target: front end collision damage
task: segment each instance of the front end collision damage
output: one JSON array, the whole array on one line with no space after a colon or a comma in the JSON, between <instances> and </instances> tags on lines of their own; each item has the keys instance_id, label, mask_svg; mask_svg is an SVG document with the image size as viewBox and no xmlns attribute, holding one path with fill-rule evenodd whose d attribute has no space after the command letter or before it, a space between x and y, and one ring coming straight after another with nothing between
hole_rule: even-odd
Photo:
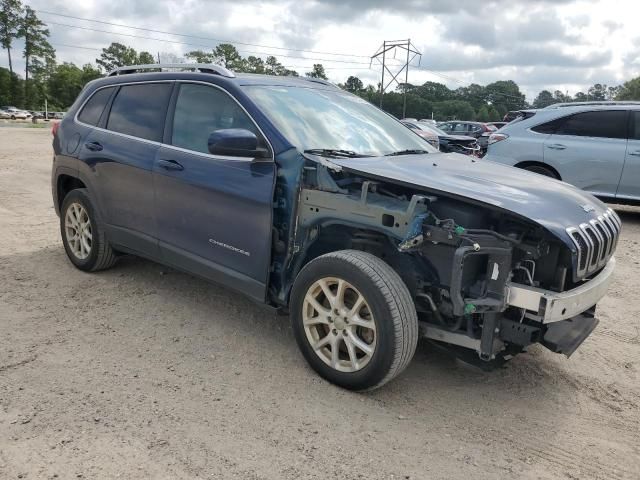
<instances>
[{"instance_id":1,"label":"front end collision damage","mask_svg":"<svg viewBox=\"0 0 640 480\"><path fill-rule=\"evenodd\" d=\"M276 194L274 233L274 257L271 287L272 300L283 307L296 274L304 264L319 255L335 249L353 248L371 252L387 261L401 276L411 291L419 316L422 335L455 353L464 360L484 366L499 364L533 343L540 343L553 351L570 355L595 328L594 304L605 294L606 282L574 284L567 270L571 269L572 253L564 244L540 226L497 208L443 195L426 189L415 189L348 171L326 158L308 154L299 169L291 158L290 168L280 168L279 182L299 185L296 198L281 199ZM543 301L534 308L531 297L527 305L522 304L523 294L539 294L542 299L566 297L573 301L572 314L546 323Z\"/></svg>"}]
</instances>

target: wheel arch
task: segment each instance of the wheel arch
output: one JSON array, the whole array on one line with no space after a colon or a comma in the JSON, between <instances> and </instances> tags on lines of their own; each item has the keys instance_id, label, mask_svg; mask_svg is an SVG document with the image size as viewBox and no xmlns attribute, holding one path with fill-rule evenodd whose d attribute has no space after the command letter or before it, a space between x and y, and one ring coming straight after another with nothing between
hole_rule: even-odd
<instances>
[{"instance_id":1,"label":"wheel arch","mask_svg":"<svg viewBox=\"0 0 640 480\"><path fill-rule=\"evenodd\" d=\"M56 206L58 210L59 210L66 195L73 190L81 188L87 188L87 185L77 176L66 173L62 173L57 176L56 181Z\"/></svg>"},{"instance_id":2,"label":"wheel arch","mask_svg":"<svg viewBox=\"0 0 640 480\"><path fill-rule=\"evenodd\" d=\"M514 166L518 168L525 169L532 166L539 166L547 169L551 171L555 175L558 180L563 180L558 170L549 164L542 161L522 161L514 165Z\"/></svg>"},{"instance_id":3,"label":"wheel arch","mask_svg":"<svg viewBox=\"0 0 640 480\"><path fill-rule=\"evenodd\" d=\"M287 306L290 301L291 290L302 268L316 258L325 254L345 250L357 250L372 254L384 261L398 274L407 286L410 292L414 297L418 289L419 277L426 275L437 276L437 272L433 265L424 257L417 257L411 254L398 252L396 245L400 240L393 237L384 231L373 228L369 225L357 225L336 221L315 224L309 231L315 230L319 233L308 241L293 263L283 295Z\"/></svg>"}]
</instances>

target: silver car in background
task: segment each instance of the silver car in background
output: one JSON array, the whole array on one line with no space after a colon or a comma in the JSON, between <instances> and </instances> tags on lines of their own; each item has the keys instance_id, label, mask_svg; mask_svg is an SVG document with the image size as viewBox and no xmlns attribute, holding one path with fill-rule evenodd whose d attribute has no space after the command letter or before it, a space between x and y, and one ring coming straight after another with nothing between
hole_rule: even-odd
<instances>
[{"instance_id":1,"label":"silver car in background","mask_svg":"<svg viewBox=\"0 0 640 480\"><path fill-rule=\"evenodd\" d=\"M490 136L486 160L514 166L545 175L570 183L608 201L619 203L636 203L640 201L640 103L628 102L606 102L608 103L561 104L537 110L523 110L518 118Z\"/></svg>"}]
</instances>

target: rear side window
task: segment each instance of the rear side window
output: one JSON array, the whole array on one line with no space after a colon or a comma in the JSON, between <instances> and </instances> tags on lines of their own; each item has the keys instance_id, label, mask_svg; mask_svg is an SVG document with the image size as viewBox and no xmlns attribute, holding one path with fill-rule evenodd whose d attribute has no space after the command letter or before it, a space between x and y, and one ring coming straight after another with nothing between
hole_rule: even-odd
<instances>
[{"instance_id":1,"label":"rear side window","mask_svg":"<svg viewBox=\"0 0 640 480\"><path fill-rule=\"evenodd\" d=\"M210 134L219 129L245 129L250 131L260 138L257 129L251 120L241 107L226 93L214 87L198 84L181 84L175 108L172 135L172 145L202 153L209 153L208 146L208 139Z\"/></svg>"},{"instance_id":2,"label":"rear side window","mask_svg":"<svg viewBox=\"0 0 640 480\"><path fill-rule=\"evenodd\" d=\"M107 104L112 93L113 93L114 87L107 88L104 88L95 92L84 106L78 116L78 120L83 123L94 126L97 125L106 105Z\"/></svg>"},{"instance_id":3,"label":"rear side window","mask_svg":"<svg viewBox=\"0 0 640 480\"><path fill-rule=\"evenodd\" d=\"M113 102L106 129L144 139L160 142L162 140L167 107L173 84L163 83L153 83L149 84L129 85L121 87Z\"/></svg>"},{"instance_id":4,"label":"rear side window","mask_svg":"<svg viewBox=\"0 0 640 480\"><path fill-rule=\"evenodd\" d=\"M542 133L553 133L557 135L583 136L590 137L627 139L627 111L596 111L579 113L562 118L534 128L533 130ZM541 126L543 131L540 131Z\"/></svg>"}]
</instances>

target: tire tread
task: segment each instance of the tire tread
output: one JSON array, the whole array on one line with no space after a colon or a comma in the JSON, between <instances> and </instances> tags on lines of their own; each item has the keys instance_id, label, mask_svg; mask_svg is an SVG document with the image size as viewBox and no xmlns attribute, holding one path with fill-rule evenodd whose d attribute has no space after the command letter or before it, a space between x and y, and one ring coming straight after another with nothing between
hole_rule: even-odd
<instances>
[{"instance_id":1,"label":"tire tread","mask_svg":"<svg viewBox=\"0 0 640 480\"><path fill-rule=\"evenodd\" d=\"M369 253L356 250L342 250L326 254L318 258L323 258L331 257L351 264L367 274L375 284L384 298L391 312L391 321L394 327L396 348L393 361L386 375L375 385L370 386L367 390L372 390L378 388L393 379L407 367L414 355L418 341L418 322L416 310L408 288L395 270L381 259Z\"/></svg>"}]
</instances>

